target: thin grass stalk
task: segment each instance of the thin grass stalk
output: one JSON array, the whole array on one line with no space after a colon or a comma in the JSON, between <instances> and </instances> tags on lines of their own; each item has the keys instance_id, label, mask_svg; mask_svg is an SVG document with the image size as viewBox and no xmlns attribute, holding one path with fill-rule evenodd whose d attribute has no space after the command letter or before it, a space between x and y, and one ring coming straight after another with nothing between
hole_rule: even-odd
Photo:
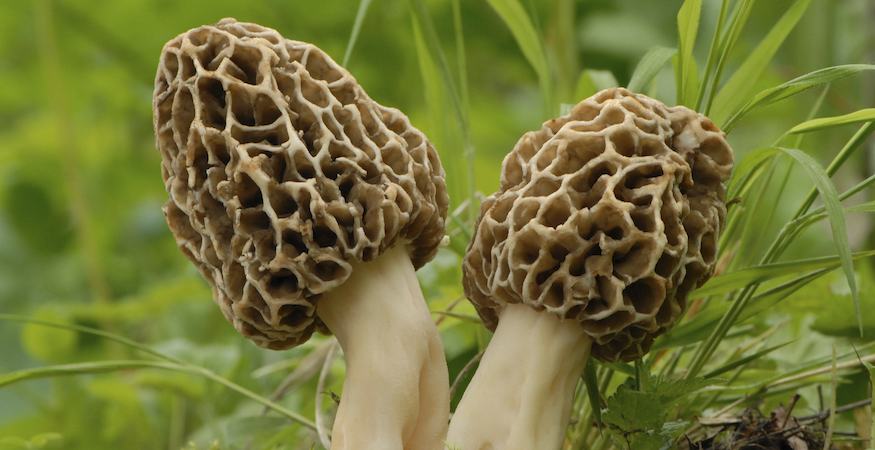
<instances>
[{"instance_id":1,"label":"thin grass stalk","mask_svg":"<svg viewBox=\"0 0 875 450\"><path fill-rule=\"evenodd\" d=\"M837 390L837 372L836 349L835 343L832 346L832 361L831 384L831 395L830 410L828 430L826 436L823 449L825 450L829 450L835 423L835 418Z\"/></svg>"},{"instance_id":2,"label":"thin grass stalk","mask_svg":"<svg viewBox=\"0 0 875 450\"><path fill-rule=\"evenodd\" d=\"M462 130L463 134L464 155L466 163L468 207L467 212L467 222L472 229L476 222L478 213L476 194L475 149L470 140L468 132L469 123L468 114L470 110L470 103L465 46L460 0L451 0L453 17L456 49L460 101L466 128Z\"/></svg>"},{"instance_id":3,"label":"thin grass stalk","mask_svg":"<svg viewBox=\"0 0 875 450\"><path fill-rule=\"evenodd\" d=\"M750 15L755 0L743 0L739 6L738 13L734 15L729 31L721 44L721 55L717 65L706 104L703 113L706 117L710 112L711 106L719 88L723 73L728 63L729 57Z\"/></svg>"},{"instance_id":4,"label":"thin grass stalk","mask_svg":"<svg viewBox=\"0 0 875 450\"><path fill-rule=\"evenodd\" d=\"M50 100L48 107L55 117L55 146L63 146L64 161L63 165L64 183L70 198L70 207L76 238L80 247L90 290L96 303L108 302L112 295L100 257L100 251L88 196L76 138L70 117L68 100L60 54L53 19L52 6L50 0L38 0L33 3L35 11L38 48L42 61Z\"/></svg>"},{"instance_id":5,"label":"thin grass stalk","mask_svg":"<svg viewBox=\"0 0 875 450\"><path fill-rule=\"evenodd\" d=\"M713 36L705 69L702 76L703 77L699 87L699 91L697 95L696 101L694 106L697 111L701 110L705 93L711 80L711 74L719 52L719 45L730 1L728 0L722 0L721 7L716 24L715 31ZM716 89L716 86L712 86L712 89Z\"/></svg>"},{"instance_id":6,"label":"thin grass stalk","mask_svg":"<svg viewBox=\"0 0 875 450\"><path fill-rule=\"evenodd\" d=\"M350 38L343 58L342 66L347 67L353 49L361 30L362 25L372 0L361 0L353 25Z\"/></svg>"}]
</instances>

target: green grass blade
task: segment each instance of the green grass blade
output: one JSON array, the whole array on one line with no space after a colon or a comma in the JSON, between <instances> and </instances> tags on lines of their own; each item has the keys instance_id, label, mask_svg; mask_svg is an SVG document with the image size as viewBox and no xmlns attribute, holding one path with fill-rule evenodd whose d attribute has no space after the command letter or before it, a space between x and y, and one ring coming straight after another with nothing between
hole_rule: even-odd
<instances>
[{"instance_id":1,"label":"green grass blade","mask_svg":"<svg viewBox=\"0 0 875 450\"><path fill-rule=\"evenodd\" d=\"M747 97L753 81L758 79L789 34L793 30L808 7L812 0L797 0L775 24L766 36L718 92L716 84L712 87L712 91L714 110L712 114L707 107L707 112L715 122L720 123L727 119L732 111L736 110Z\"/></svg>"},{"instance_id":2,"label":"green grass blade","mask_svg":"<svg viewBox=\"0 0 875 450\"><path fill-rule=\"evenodd\" d=\"M459 313L451 311L439 310L429 311L433 314L437 314L461 320L462 321L477 324L483 324L479 316L469 314Z\"/></svg>"},{"instance_id":3,"label":"green grass blade","mask_svg":"<svg viewBox=\"0 0 875 450\"><path fill-rule=\"evenodd\" d=\"M713 99L721 82L722 76L728 64L729 58L739 37L750 16L755 0L743 0L738 2L733 12L730 26L728 32L720 42L720 56L718 60L713 79L711 83L712 88L702 113L710 114L710 110Z\"/></svg>"},{"instance_id":4,"label":"green grass blade","mask_svg":"<svg viewBox=\"0 0 875 450\"><path fill-rule=\"evenodd\" d=\"M161 362L128 360L120 360L118 361L107 361L80 363L50 366L27 369L0 375L0 389L18 383L43 378L87 374L95 374L143 368L155 368L188 373L195 373L190 368L177 364Z\"/></svg>"},{"instance_id":5,"label":"green grass blade","mask_svg":"<svg viewBox=\"0 0 875 450\"><path fill-rule=\"evenodd\" d=\"M469 123L466 110L462 106L462 102L445 56L441 48L439 40L429 13L423 0L409 0L413 17L418 27L418 34L421 35L423 47L420 52L424 51L437 67L442 83L449 94L453 112L463 134L463 138L467 143Z\"/></svg>"},{"instance_id":6,"label":"green grass blade","mask_svg":"<svg viewBox=\"0 0 875 450\"><path fill-rule=\"evenodd\" d=\"M543 43L531 19L524 8L518 0L486 0L490 5L500 16L510 30L523 54L536 73L544 98L547 117L553 117L556 112L553 107L553 92L552 79Z\"/></svg>"},{"instance_id":7,"label":"green grass blade","mask_svg":"<svg viewBox=\"0 0 875 450\"><path fill-rule=\"evenodd\" d=\"M824 169L811 157L800 150L792 149L782 149L783 152L794 158L807 173L815 185L824 203L829 219L834 242L851 291L858 319L858 324L862 335L863 328L852 258L843 209L838 194Z\"/></svg>"},{"instance_id":8,"label":"green grass blade","mask_svg":"<svg viewBox=\"0 0 875 450\"><path fill-rule=\"evenodd\" d=\"M642 57L632 75L627 87L631 92L643 92L644 90L658 74L664 65L670 61L673 56L677 54L678 49L660 46L656 46L652 48Z\"/></svg>"},{"instance_id":9,"label":"green grass blade","mask_svg":"<svg viewBox=\"0 0 875 450\"><path fill-rule=\"evenodd\" d=\"M342 66L347 67L351 54L360 32L364 20L372 0L361 0L354 22L349 41L343 59Z\"/></svg>"},{"instance_id":10,"label":"green grass blade","mask_svg":"<svg viewBox=\"0 0 875 450\"><path fill-rule=\"evenodd\" d=\"M787 262L783 262L751 267L717 276L708 281L703 287L692 292L689 298L699 298L727 293L754 284L759 284L771 280L799 273L823 269L835 269L841 265L841 260L839 256L828 256ZM851 257L855 260L875 256L875 250L854 253ZM861 209L865 211L866 207Z\"/></svg>"},{"instance_id":11,"label":"green grass blade","mask_svg":"<svg viewBox=\"0 0 875 450\"><path fill-rule=\"evenodd\" d=\"M797 341L798 338L766 349L749 356L727 364L702 375L703 378L707 379L716 377L724 373L749 363L785 346Z\"/></svg>"},{"instance_id":12,"label":"green grass blade","mask_svg":"<svg viewBox=\"0 0 875 450\"><path fill-rule=\"evenodd\" d=\"M52 327L77 331L102 337L131 347L169 362L171 364L146 361L123 361L115 363L142 364L138 367L159 368L189 373L203 376L282 414L312 429L316 430L316 424L308 419L239 385L204 368L190 364L179 359L160 353L149 347L131 340L122 336L83 326L45 321L22 316L2 314L0 320L39 324ZM20 371L0 376L0 387L9 384L29 379L42 378L50 376L67 375L82 373L98 373L81 371L85 366L74 364L73 365L55 366L39 369L27 369L34 372ZM82 363L92 364L96 371L101 367L105 367L104 372L123 370L136 367L122 367L111 369L111 362L104 362ZM60 372L56 374L40 372L40 370L49 370L53 367L68 367L67 373Z\"/></svg>"},{"instance_id":13,"label":"green grass blade","mask_svg":"<svg viewBox=\"0 0 875 450\"><path fill-rule=\"evenodd\" d=\"M749 152L736 167L732 175L728 189L726 199L732 199L742 194L754 182L756 177L752 177L748 176L773 156L780 153L779 149L775 147L765 147Z\"/></svg>"},{"instance_id":14,"label":"green grass blade","mask_svg":"<svg viewBox=\"0 0 875 450\"><path fill-rule=\"evenodd\" d=\"M728 133L744 115L754 109L774 103L797 94L813 87L865 71L875 70L875 65L863 64L850 64L830 67L818 70L801 76L777 86L764 90L758 94L728 120L721 128Z\"/></svg>"},{"instance_id":15,"label":"green grass blade","mask_svg":"<svg viewBox=\"0 0 875 450\"><path fill-rule=\"evenodd\" d=\"M686 104L695 100L693 99L686 99L686 93L688 92L692 77L696 77L698 82L698 74L691 63L697 33L701 14L702 0L685 0L677 15L678 33L677 74L676 73L677 95L677 105L691 106Z\"/></svg>"},{"instance_id":16,"label":"green grass blade","mask_svg":"<svg viewBox=\"0 0 875 450\"><path fill-rule=\"evenodd\" d=\"M875 132L875 122L869 122L862 126L841 150L830 164L825 171L828 177L833 176L836 172L853 153L860 148L865 141ZM817 191L813 188L801 205L794 218L799 217L807 211L817 196Z\"/></svg>"},{"instance_id":17,"label":"green grass blade","mask_svg":"<svg viewBox=\"0 0 875 450\"><path fill-rule=\"evenodd\" d=\"M841 126L852 124L875 121L875 108L869 108L856 111L852 113L839 116L820 118L809 120L793 127L788 132L789 134L806 133Z\"/></svg>"},{"instance_id":18,"label":"green grass blade","mask_svg":"<svg viewBox=\"0 0 875 450\"><path fill-rule=\"evenodd\" d=\"M733 305L723 303L701 311L692 319L682 323L655 341L651 351L655 351L693 344L710 339L716 328L726 315L733 311ZM738 323L763 311L773 306L814 280L828 273L831 269L820 269L787 282L752 296L733 323ZM710 354L702 357L704 359L710 358ZM725 334L717 337L722 340ZM698 372L694 374L689 376L695 376Z\"/></svg>"},{"instance_id":19,"label":"green grass blade","mask_svg":"<svg viewBox=\"0 0 875 450\"><path fill-rule=\"evenodd\" d=\"M824 88L816 100L806 119L808 121L815 119L822 105L825 100L830 89L830 84L826 84ZM783 145L784 138L788 136L790 132L788 132L777 142L775 146L783 146L793 148L801 148L804 135L802 134L797 134L791 144L792 145Z\"/></svg>"},{"instance_id":20,"label":"green grass blade","mask_svg":"<svg viewBox=\"0 0 875 450\"><path fill-rule=\"evenodd\" d=\"M602 425L601 410L601 396L597 380L596 372L597 362L591 357L587 362L584 369L584 381L590 406L600 434L601 434Z\"/></svg>"},{"instance_id":21,"label":"green grass blade","mask_svg":"<svg viewBox=\"0 0 875 450\"><path fill-rule=\"evenodd\" d=\"M0 314L0 320L27 323L31 323L58 328L81 332L97 336L117 342L163 360L183 365L187 363L183 361L157 351L152 348L116 334L88 327L65 323L53 322L16 315Z\"/></svg>"},{"instance_id":22,"label":"green grass blade","mask_svg":"<svg viewBox=\"0 0 875 450\"><path fill-rule=\"evenodd\" d=\"M697 94L695 103L697 112L701 106L705 92L708 86L711 72L717 60L717 57L720 52L720 43L730 0L721 0L721 7L716 24L715 31L711 43L705 69L703 75L698 94Z\"/></svg>"}]
</instances>

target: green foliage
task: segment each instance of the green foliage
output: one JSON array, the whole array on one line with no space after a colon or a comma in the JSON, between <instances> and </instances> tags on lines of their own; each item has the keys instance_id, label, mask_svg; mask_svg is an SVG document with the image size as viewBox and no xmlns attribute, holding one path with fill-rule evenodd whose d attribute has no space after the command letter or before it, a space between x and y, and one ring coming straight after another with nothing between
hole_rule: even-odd
<instances>
[{"instance_id":1,"label":"green foliage","mask_svg":"<svg viewBox=\"0 0 875 450\"><path fill-rule=\"evenodd\" d=\"M840 345L839 362L856 361L849 340L868 358L875 321L872 213L871 133L875 132L871 101L872 69L867 30L874 29L863 2L789 0L782 2L678 0L670 4L640 0L609 2L490 0L362 0L356 9L344 2L189 2L171 7L159 1L107 3L96 9L87 0L1 2L0 142L0 308L0 448L93 449L320 449L314 427L316 382L309 369L325 347L323 338L283 354L264 351L241 339L210 300L210 288L177 249L160 210L167 197L161 180L149 109L156 59L164 42L187 29L230 16L276 28L287 37L315 43L346 65L376 101L404 110L435 144L447 173L451 201L450 246L418 274L446 347L452 379L489 340L471 304L462 301L460 259L471 236L481 197L497 189L500 164L519 137L570 104L606 87L621 86L704 112L726 131L737 155L727 199L730 203L716 276L691 294L688 317L654 342L650 364L587 364L585 389L578 389L568 448L665 449L698 418L748 398L774 406L800 391L814 409L817 383L830 382L831 344ZM855 401L870 395L863 383L843 383L855 375L837 370L839 392ZM340 360L329 371L326 390L341 393L345 367ZM334 415L334 402L323 402L323 416ZM295 388L281 395L277 388L291 380ZM720 375L726 384L713 384L704 378ZM823 83L830 87L814 94L806 91ZM850 427L839 415L835 428ZM592 423L606 424L603 437Z\"/></svg>"},{"instance_id":2,"label":"green foliage","mask_svg":"<svg viewBox=\"0 0 875 450\"><path fill-rule=\"evenodd\" d=\"M670 421L669 416L685 399L697 391L721 381L701 377L673 380L665 380L651 372L651 365L649 359L641 365L640 378L629 378L625 384L619 386L615 394L607 399L607 408L602 417L613 440L621 448L629 450L657 450L671 446L690 422L680 421ZM637 388L631 387L637 383Z\"/></svg>"},{"instance_id":3,"label":"green foliage","mask_svg":"<svg viewBox=\"0 0 875 450\"><path fill-rule=\"evenodd\" d=\"M59 450L63 449L63 436L57 433L43 433L32 437L28 440L15 437L8 437L0 439L0 450Z\"/></svg>"}]
</instances>

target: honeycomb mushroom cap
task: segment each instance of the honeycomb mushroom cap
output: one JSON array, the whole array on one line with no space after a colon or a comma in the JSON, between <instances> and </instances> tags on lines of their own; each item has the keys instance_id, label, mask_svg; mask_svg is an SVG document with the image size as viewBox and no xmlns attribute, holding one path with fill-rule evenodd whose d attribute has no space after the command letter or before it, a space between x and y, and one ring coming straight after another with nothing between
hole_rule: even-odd
<instances>
[{"instance_id":1,"label":"honeycomb mushroom cap","mask_svg":"<svg viewBox=\"0 0 875 450\"><path fill-rule=\"evenodd\" d=\"M384 107L371 100L350 74L314 45L282 38L275 30L226 18L219 23L191 30L166 43L160 58L153 99L153 117L165 186L170 198L163 210L178 245L212 286L215 302L240 332L260 346L273 349L287 349L306 341L314 331L328 332L316 314L316 303L322 294L347 280L354 262L372 260L394 245L405 245L415 267L419 268L435 255L444 234L448 202L443 170L433 145L396 109Z\"/></svg>"},{"instance_id":2,"label":"honeycomb mushroom cap","mask_svg":"<svg viewBox=\"0 0 875 450\"><path fill-rule=\"evenodd\" d=\"M577 320L593 341L592 355L602 361L633 361L649 351L654 338L672 327L686 308L688 294L712 275L725 214L725 181L729 177L734 157L724 135L709 119L683 106L669 108L657 100L619 88L604 90L576 105L569 115L546 122L540 130L525 134L503 161L500 189L483 202L475 234L462 265L464 290L488 328L494 330L504 304L524 303L567 320Z\"/></svg>"}]
</instances>

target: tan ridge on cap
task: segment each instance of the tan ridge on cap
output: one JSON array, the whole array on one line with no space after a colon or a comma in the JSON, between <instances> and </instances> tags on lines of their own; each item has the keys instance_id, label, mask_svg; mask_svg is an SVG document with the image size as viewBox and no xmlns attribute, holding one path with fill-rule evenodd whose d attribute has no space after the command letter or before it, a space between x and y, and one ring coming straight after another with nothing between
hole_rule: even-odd
<instances>
[{"instance_id":1,"label":"tan ridge on cap","mask_svg":"<svg viewBox=\"0 0 875 450\"><path fill-rule=\"evenodd\" d=\"M688 294L711 277L717 253L717 243L726 212L724 182L729 177L734 157L723 133L707 118L683 106L669 108L656 100L619 88L602 91L576 105L569 115L545 122L541 130L525 134L503 162L500 189L483 203L476 231L463 263L464 289L488 328L494 331L502 305L521 302L570 320L578 320L593 342L592 355L601 361L634 360L648 352L654 338L671 328L686 308Z\"/></svg>"},{"instance_id":2,"label":"tan ridge on cap","mask_svg":"<svg viewBox=\"0 0 875 450\"><path fill-rule=\"evenodd\" d=\"M260 346L273 349L287 349L306 341L314 330L328 332L316 315L315 304L321 294L344 282L350 274L351 262L371 260L395 244L405 244L416 268L433 258L444 234L448 201L443 171L433 145L399 110L382 106L371 100L350 74L314 45L282 38L275 30L226 18L217 24L190 30L164 45L156 78L153 105L157 146L162 156L162 173L170 198L163 209L179 246L213 287L214 300L237 329Z\"/></svg>"}]
</instances>

